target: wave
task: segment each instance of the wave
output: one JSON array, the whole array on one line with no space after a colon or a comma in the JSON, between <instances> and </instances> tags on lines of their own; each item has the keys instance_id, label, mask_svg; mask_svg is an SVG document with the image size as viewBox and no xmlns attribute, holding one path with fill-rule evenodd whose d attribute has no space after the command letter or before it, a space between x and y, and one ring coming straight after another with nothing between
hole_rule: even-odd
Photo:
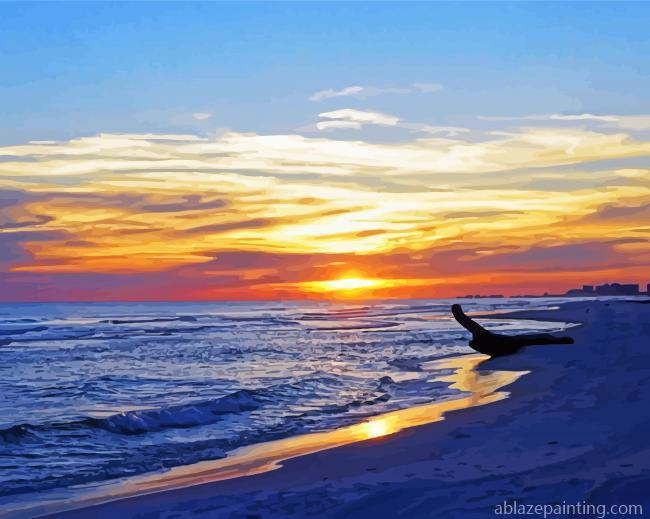
<instances>
[{"instance_id":1,"label":"wave","mask_svg":"<svg viewBox=\"0 0 650 519\"><path fill-rule=\"evenodd\" d=\"M48 330L50 334L31 337L19 338L12 337L5 339L7 344L11 342L16 343L30 343L46 341L68 341L72 340L80 342L131 339L136 335L143 337L162 337L203 332L212 332L232 329L227 325L205 325L201 326L172 327L142 328L135 328L129 329L127 333L125 330L117 331L97 329L92 329L75 331L68 329L59 330L55 329ZM35 328L28 330L24 330L22 334L35 331L46 331ZM10 335L16 333L15 329L12 331L7 331L4 335Z\"/></svg>"},{"instance_id":2,"label":"wave","mask_svg":"<svg viewBox=\"0 0 650 519\"><path fill-rule=\"evenodd\" d=\"M147 409L128 411L104 417L89 417L63 422L54 422L37 424L29 423L19 424L0 430L0 440L9 443L17 443L32 436L54 431L63 432L67 434L99 429L121 435L138 435L170 429L188 428L216 423L227 414L236 414L255 410L263 406L284 401L317 398L319 407L304 415L343 413L350 409L362 406L371 406L380 402L387 402L391 397L390 390L396 383L388 376L384 376L379 379L375 390L369 390L348 402L337 404L326 404L322 400L339 391L345 386L342 379L320 372L314 372L309 376L293 383L284 383L261 390L242 389L215 399L182 404L155 409Z\"/></svg>"},{"instance_id":3,"label":"wave","mask_svg":"<svg viewBox=\"0 0 650 519\"><path fill-rule=\"evenodd\" d=\"M0 438L3 442L10 443L17 443L21 442L24 438L32 436L32 432L31 432L28 424L19 424L12 426L5 429L0 429Z\"/></svg>"},{"instance_id":4,"label":"wave","mask_svg":"<svg viewBox=\"0 0 650 519\"><path fill-rule=\"evenodd\" d=\"M429 304L427 305L397 305L385 307L359 307L343 309L333 309L325 311L320 311L306 312L299 316L299 319L304 321L315 320L347 319L364 318L372 318L398 316L409 314L413 314L437 312L446 312L449 305L435 304Z\"/></svg>"},{"instance_id":5,"label":"wave","mask_svg":"<svg viewBox=\"0 0 650 519\"><path fill-rule=\"evenodd\" d=\"M105 324L140 324L145 323L168 322L178 321L185 322L196 322L198 318L191 316L179 316L177 317L155 318L131 319L108 319L99 321L100 323Z\"/></svg>"},{"instance_id":6,"label":"wave","mask_svg":"<svg viewBox=\"0 0 650 519\"><path fill-rule=\"evenodd\" d=\"M26 334L32 332L39 332L48 330L48 326L35 326L37 327L25 328L20 328L8 329L0 330L0 335L21 335Z\"/></svg>"},{"instance_id":7,"label":"wave","mask_svg":"<svg viewBox=\"0 0 650 519\"><path fill-rule=\"evenodd\" d=\"M246 390L241 390L214 400L150 410L130 411L118 414L105 418L90 418L84 421L88 425L106 430L115 433L128 435L154 432L169 428L185 428L213 423L219 420L223 414L237 413L256 409L259 405L253 392Z\"/></svg>"},{"instance_id":8,"label":"wave","mask_svg":"<svg viewBox=\"0 0 650 519\"><path fill-rule=\"evenodd\" d=\"M370 320L362 320L360 319L356 321L352 321L351 324L339 324L327 326L315 326L312 330L325 331L330 331L363 330L373 330L398 327L401 323L392 321Z\"/></svg>"},{"instance_id":9,"label":"wave","mask_svg":"<svg viewBox=\"0 0 650 519\"><path fill-rule=\"evenodd\" d=\"M258 441L267 441L312 431L322 430L358 422L362 418L390 410L399 405L404 383L396 382L387 374L375 379L364 379L349 375L336 375L318 370L291 382L284 382L258 389L242 389L218 398L158 408L129 411L104 417L72 417L67 421L19 424L0 430L0 448L13 453L19 461L29 455L34 457L26 469L20 469L0 486L0 496L105 480L223 457L231 450ZM48 475L47 462L52 446L65 447L68 462L75 465L75 471L65 471L55 477L22 477L38 466ZM198 430L184 432L183 441L170 441L166 435L147 437L148 433L194 427ZM269 413L257 412L249 416L236 415L268 407ZM199 428L217 424L206 433ZM393 405L389 402L395 397L399 400ZM285 409L279 417L278 409ZM347 393L344 398L340 398L342 392Z\"/></svg>"},{"instance_id":10,"label":"wave","mask_svg":"<svg viewBox=\"0 0 650 519\"><path fill-rule=\"evenodd\" d=\"M42 433L48 430L71 431L87 428L102 429L116 434L133 435L159 431L170 428L186 428L214 423L221 419L222 415L250 411L258 408L260 404L254 391L240 390L217 399L174 406L158 409L151 409L132 411L128 411L102 418L90 417L75 421L44 424L33 424L27 423L15 425L4 429L0 429L0 439L6 442L17 442L36 433Z\"/></svg>"}]
</instances>

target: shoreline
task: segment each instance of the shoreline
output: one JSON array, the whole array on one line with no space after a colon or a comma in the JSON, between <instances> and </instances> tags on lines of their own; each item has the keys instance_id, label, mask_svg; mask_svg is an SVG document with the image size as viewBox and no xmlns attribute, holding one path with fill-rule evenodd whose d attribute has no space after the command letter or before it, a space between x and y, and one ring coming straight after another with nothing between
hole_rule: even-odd
<instances>
[{"instance_id":1,"label":"shoreline","mask_svg":"<svg viewBox=\"0 0 650 519\"><path fill-rule=\"evenodd\" d=\"M450 487L465 490L466 482L515 476L525 469L508 456L507 442L499 444L485 424L497 425L517 412L521 419L511 423L512 428L519 425L531 426L531 418L538 418L525 400L535 394L539 397L552 390L558 379L557 366L574 362L601 320L593 318L612 307L629 306L634 314L649 314L645 305L630 305L623 301L582 301L565 303L557 310L524 310L483 316L487 318L526 319L573 323L583 321L583 325L571 327L565 332L577 339L573 346L553 345L532 347L530 351L507 357L485 360L474 371L478 380L488 372L520 373L506 384L514 383L510 396L481 407L465 406L450 410L449 416L427 422L345 445L334 445L292 457L279 459L281 468L223 480L201 480L194 464L182 468L189 469L190 486L176 486L144 494L142 487L129 496L114 496L102 504L87 502L67 503L72 508L66 511L54 508L31 510L43 517L85 517L91 513L96 518L117 516L132 517L145 511L157 510L162 514L169 510L180 510L178 517L194 508L219 511L219 517L237 516L244 506L249 508L277 507L268 517L293 515L287 511L298 509L315 498L326 503L320 513L342 518L354 508L357 516L372 515L373 506L367 502L369 496L379 497L398 488L405 494L425 488L432 498L440 491ZM581 455L580 446L560 448L558 440L546 440L545 449L564 450L561 457L568 460ZM546 467L556 453L545 452L524 462L530 471ZM473 438L487 435L488 443L498 443L486 451L474 442ZM341 501L337 496L347 495L356 484L365 490ZM292 494L281 503L275 502L270 494ZM398 498L391 507L397 511L407 504ZM472 464L463 460L469 457L483 462ZM158 480L167 478L173 470L157 476ZM517 435L513 434L515 449L525 450L517 446ZM494 455L499 454L500 464L494 464ZM523 371L531 372L521 379Z\"/></svg>"},{"instance_id":2,"label":"shoreline","mask_svg":"<svg viewBox=\"0 0 650 519\"><path fill-rule=\"evenodd\" d=\"M438 377L429 381L450 382L450 386L467 395L414 406L373 416L353 425L342 427L329 431L310 433L250 445L233 450L226 458L175 467L164 472L134 476L122 482L101 485L99 491L82 494L78 500L54 502L11 512L6 517L13 518L32 516L43 517L113 503L120 500L162 492L180 490L199 485L252 476L281 469L284 463L296 458L400 433L405 430L445 420L448 413L485 405L507 398L510 392L502 390L527 374L527 371L492 371L482 375L480 381L476 368L488 360L488 356L477 353L469 353L461 355L446 356L426 363L442 370L452 370L451 374ZM50 509L43 515L40 511Z\"/></svg>"}]
</instances>

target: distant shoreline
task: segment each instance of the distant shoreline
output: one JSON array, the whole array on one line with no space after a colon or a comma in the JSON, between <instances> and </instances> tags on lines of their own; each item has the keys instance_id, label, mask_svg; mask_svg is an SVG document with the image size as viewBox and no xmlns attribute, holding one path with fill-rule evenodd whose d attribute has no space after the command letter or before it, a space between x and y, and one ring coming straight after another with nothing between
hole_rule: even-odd
<instances>
[{"instance_id":1,"label":"distant shoreline","mask_svg":"<svg viewBox=\"0 0 650 519\"><path fill-rule=\"evenodd\" d=\"M290 304L297 303L350 304L361 304L386 301L450 301L458 299L527 299L550 298L587 298L591 299L645 297L650 297L650 293L640 292L641 293L628 295L620 294L605 295L599 294L574 295L570 294L540 294L506 295L501 294L487 295L470 295L446 297L431 297L411 298L407 297L351 298L329 298L279 299L242 299L238 300L224 299L175 300L75 300L29 301L0 301L0 305L11 305L86 304L207 304L211 303L222 304L285 303Z\"/></svg>"}]
</instances>

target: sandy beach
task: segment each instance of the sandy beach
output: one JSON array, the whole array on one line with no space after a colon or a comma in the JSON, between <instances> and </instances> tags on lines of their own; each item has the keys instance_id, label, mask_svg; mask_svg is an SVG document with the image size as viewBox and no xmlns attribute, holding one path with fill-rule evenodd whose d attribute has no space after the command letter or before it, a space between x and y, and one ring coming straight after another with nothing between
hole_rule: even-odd
<instances>
[{"instance_id":1,"label":"sandy beach","mask_svg":"<svg viewBox=\"0 0 650 519\"><path fill-rule=\"evenodd\" d=\"M489 517L501 503L542 504L649 505L650 471L650 382L650 306L641 300L587 301L568 302L558 309L520 312L502 317L583 323L567 331L576 340L574 345L535 346L515 355L488 360L469 354L463 363L450 366L456 382L474 388L474 401L427 410L439 417L403 420L402 427L375 426L351 442L327 435L289 444L259 447L229 466L197 464L161 476L122 485L112 496L98 495L64 506L74 509L52 513L58 508L34 508L29 514L61 518L306 517ZM91 506L93 501L114 500Z\"/></svg>"}]
</instances>

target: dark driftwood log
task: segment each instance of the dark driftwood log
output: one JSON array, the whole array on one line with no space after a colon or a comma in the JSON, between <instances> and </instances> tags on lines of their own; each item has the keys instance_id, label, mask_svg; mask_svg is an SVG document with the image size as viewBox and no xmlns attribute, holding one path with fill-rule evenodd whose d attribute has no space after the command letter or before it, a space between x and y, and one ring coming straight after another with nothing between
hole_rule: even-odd
<instances>
[{"instance_id":1,"label":"dark driftwood log","mask_svg":"<svg viewBox=\"0 0 650 519\"><path fill-rule=\"evenodd\" d=\"M469 345L478 352L492 356L499 356L511 354L526 346L548 344L571 344L575 341L569 337L557 337L551 334L544 333L536 334L507 335L494 333L487 330L465 314L460 305L454 304L451 308L453 316L458 322L462 326L472 334L472 339L469 341Z\"/></svg>"}]
</instances>

